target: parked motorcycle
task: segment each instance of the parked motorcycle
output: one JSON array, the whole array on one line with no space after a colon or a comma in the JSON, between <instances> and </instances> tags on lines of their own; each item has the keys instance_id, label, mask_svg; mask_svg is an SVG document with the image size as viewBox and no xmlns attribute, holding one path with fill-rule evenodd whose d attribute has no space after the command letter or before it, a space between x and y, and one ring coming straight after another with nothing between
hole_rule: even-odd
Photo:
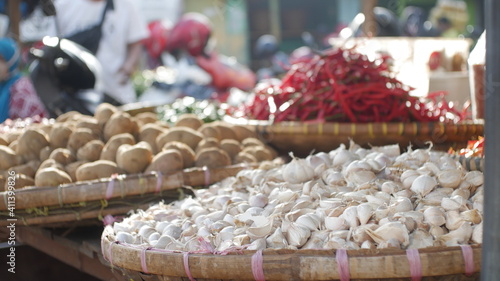
<instances>
[{"instance_id":1,"label":"parked motorcycle","mask_svg":"<svg viewBox=\"0 0 500 281\"><path fill-rule=\"evenodd\" d=\"M101 73L100 64L96 57L83 47L69 40L56 37L45 37L42 41L42 48L32 48L30 52L34 58L29 67L30 76L36 91L52 117L56 117L64 113L71 111L77 111L83 114L92 115L99 104L106 102L119 106L119 102L104 93L100 81Z\"/></svg>"},{"instance_id":2,"label":"parked motorcycle","mask_svg":"<svg viewBox=\"0 0 500 281\"><path fill-rule=\"evenodd\" d=\"M160 66L155 69L157 75L165 75L152 83L151 88L147 89L138 99L142 102L155 102L159 100L168 101L184 96L190 96L200 99L212 99L226 102L231 88L236 88L242 91L249 91L255 86L256 76L249 68L239 63L236 59L215 52L211 35L212 29L210 21L204 15L197 13L188 13L183 15L175 25L170 25L168 21L162 20L150 23L150 37L144 43L149 57L148 61Z\"/></svg>"}]
</instances>

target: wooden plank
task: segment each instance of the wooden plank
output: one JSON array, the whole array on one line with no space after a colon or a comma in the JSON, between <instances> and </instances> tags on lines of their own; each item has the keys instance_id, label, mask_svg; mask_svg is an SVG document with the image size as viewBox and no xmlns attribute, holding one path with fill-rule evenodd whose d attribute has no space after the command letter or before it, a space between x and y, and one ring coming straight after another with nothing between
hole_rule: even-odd
<instances>
[{"instance_id":1,"label":"wooden plank","mask_svg":"<svg viewBox=\"0 0 500 281\"><path fill-rule=\"evenodd\" d=\"M19 37L20 31L19 27L21 18L21 13L19 8L20 6L20 0L9 0L8 3L8 14L10 21L10 36L17 41L19 41Z\"/></svg>"},{"instance_id":2,"label":"wooden plank","mask_svg":"<svg viewBox=\"0 0 500 281\"><path fill-rule=\"evenodd\" d=\"M16 233L18 241L26 244L57 259L86 273L102 280L117 281L122 280L122 276L119 272L115 271L101 263L99 255L101 255L100 251L91 253L87 249L83 251L81 249L81 244L75 241L56 235L50 231L45 229L33 227L18 227Z\"/></svg>"}]
</instances>

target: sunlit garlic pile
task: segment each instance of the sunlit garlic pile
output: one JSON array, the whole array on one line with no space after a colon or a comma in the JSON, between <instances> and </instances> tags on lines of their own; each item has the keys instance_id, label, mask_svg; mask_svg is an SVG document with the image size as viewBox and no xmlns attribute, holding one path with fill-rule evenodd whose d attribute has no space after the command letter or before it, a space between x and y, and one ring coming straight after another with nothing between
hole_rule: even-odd
<instances>
[{"instance_id":1,"label":"sunlit garlic pile","mask_svg":"<svg viewBox=\"0 0 500 281\"><path fill-rule=\"evenodd\" d=\"M352 143L349 148L342 146L328 153L321 152L303 159L295 158L287 164L270 163L266 169L246 170L207 189L195 191L197 196L168 204L161 203L131 215L122 222L113 224L111 240L169 250L190 251L199 250L203 240L210 243L209 247L216 251L222 251L237 247L252 249L278 248L299 249L419 248L482 243L483 191L483 173L476 171L467 171L457 162L448 155L428 149L414 150L401 154L397 145L364 149Z\"/></svg>"}]
</instances>

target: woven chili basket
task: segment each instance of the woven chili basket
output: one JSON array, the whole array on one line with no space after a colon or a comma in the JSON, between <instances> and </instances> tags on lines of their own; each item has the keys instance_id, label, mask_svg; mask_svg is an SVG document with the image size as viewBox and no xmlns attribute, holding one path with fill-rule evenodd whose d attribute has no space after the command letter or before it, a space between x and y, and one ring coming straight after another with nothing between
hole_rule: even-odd
<instances>
[{"instance_id":1,"label":"woven chili basket","mask_svg":"<svg viewBox=\"0 0 500 281\"><path fill-rule=\"evenodd\" d=\"M348 145L351 140L364 147L394 144L399 144L402 149L406 149L410 144L415 148L428 147L430 141L435 150L446 151L450 148L465 147L468 141L484 135L484 123L477 121L463 122L455 124L434 122L424 123L415 122L407 123L340 123L336 122L322 123L282 122L273 124L265 121L257 121L228 118L224 121L235 124L245 125L253 128L261 138L273 147L282 155L292 152L299 157L304 157L313 152L330 151L342 144Z\"/></svg>"}]
</instances>

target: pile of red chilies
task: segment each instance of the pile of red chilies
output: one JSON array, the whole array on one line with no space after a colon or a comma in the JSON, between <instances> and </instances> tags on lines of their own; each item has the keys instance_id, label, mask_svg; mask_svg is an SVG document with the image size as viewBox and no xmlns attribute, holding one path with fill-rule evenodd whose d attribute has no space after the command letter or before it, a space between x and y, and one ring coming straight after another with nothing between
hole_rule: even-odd
<instances>
[{"instance_id":1,"label":"pile of red chilies","mask_svg":"<svg viewBox=\"0 0 500 281\"><path fill-rule=\"evenodd\" d=\"M367 56L359 53L352 49L337 48L326 51L320 55L316 55L312 60L293 65L279 83L271 84L256 88L255 97L250 103L244 106L242 114L246 119L269 120L276 122L287 121L318 122L456 122L465 119L465 111L458 111L452 104L445 101L446 92L431 93L425 99L409 95L411 88L404 85L390 74L388 65L390 56L381 56L378 60L370 61Z\"/></svg>"}]
</instances>

